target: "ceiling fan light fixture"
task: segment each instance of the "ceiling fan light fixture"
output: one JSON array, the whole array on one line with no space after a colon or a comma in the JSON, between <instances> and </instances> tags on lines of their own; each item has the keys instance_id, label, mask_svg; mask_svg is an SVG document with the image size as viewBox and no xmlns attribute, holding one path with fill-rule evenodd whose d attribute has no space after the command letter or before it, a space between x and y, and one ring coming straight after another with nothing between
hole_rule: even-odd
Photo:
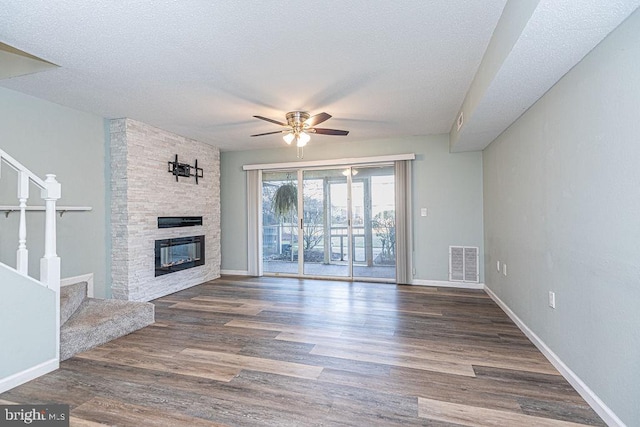
<instances>
[{"instance_id":1,"label":"ceiling fan light fixture","mask_svg":"<svg viewBox=\"0 0 640 427\"><path fill-rule=\"evenodd\" d=\"M303 111L291 111L286 114L286 123L280 121L257 115L253 117L284 127L285 129L278 131L268 132L251 135L253 137L269 135L281 133L286 144L292 145L294 140L298 149L298 158L302 158L302 149L311 139L310 134L330 135L345 136L349 134L349 131L315 127L331 118L332 116L324 112L311 116L309 112Z\"/></svg>"},{"instance_id":2,"label":"ceiling fan light fixture","mask_svg":"<svg viewBox=\"0 0 640 427\"><path fill-rule=\"evenodd\" d=\"M292 143L295 137L295 135L291 132L287 133L283 136L284 141L289 145Z\"/></svg>"},{"instance_id":3,"label":"ceiling fan light fixture","mask_svg":"<svg viewBox=\"0 0 640 427\"><path fill-rule=\"evenodd\" d=\"M304 132L300 132L297 138L297 146L300 147L304 147L310 140L310 136L308 133Z\"/></svg>"}]
</instances>

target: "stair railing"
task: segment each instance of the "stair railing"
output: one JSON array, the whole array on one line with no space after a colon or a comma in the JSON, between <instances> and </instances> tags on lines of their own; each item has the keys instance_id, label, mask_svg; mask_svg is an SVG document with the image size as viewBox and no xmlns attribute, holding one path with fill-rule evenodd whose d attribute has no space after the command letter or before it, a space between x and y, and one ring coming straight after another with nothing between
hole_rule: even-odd
<instances>
[{"instance_id":1,"label":"stair railing","mask_svg":"<svg viewBox=\"0 0 640 427\"><path fill-rule=\"evenodd\" d=\"M40 277L38 281L55 292L56 298L57 324L56 329L58 333L56 354L59 355L59 326L60 284L60 259L57 255L56 218L56 202L61 198L61 187L53 174L47 174L45 180L43 180L30 171L19 162L2 150L0 150L0 166L5 163L18 173L17 195L19 206L18 246L16 257L16 269L18 273L28 276L28 260L26 214L30 183L34 184L39 188L45 204L45 235L44 254L40 262Z\"/></svg>"}]
</instances>

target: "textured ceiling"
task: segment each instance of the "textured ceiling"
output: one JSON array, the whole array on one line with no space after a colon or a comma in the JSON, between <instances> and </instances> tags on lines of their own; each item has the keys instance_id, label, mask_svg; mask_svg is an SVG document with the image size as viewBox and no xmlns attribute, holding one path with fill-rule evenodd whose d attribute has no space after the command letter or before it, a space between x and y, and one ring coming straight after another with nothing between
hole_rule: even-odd
<instances>
[{"instance_id":1,"label":"textured ceiling","mask_svg":"<svg viewBox=\"0 0 640 427\"><path fill-rule=\"evenodd\" d=\"M0 4L0 42L59 66L50 70L0 80L1 86L108 118L128 117L229 150L240 150L283 146L279 134L253 138L248 135L279 130L279 126L252 118L256 114L285 122L285 112L300 109L316 114L325 110L334 117L320 126L351 131L347 137L313 135L314 144L433 134L451 133L452 151L482 150L638 6L639 0L511 0L505 9L506 0L377 0L327 1L147 0L79 2L75 0L3 0ZM460 131L452 125L461 110L466 120ZM8 54L0 57L0 68L7 67Z\"/></svg>"},{"instance_id":2,"label":"textured ceiling","mask_svg":"<svg viewBox=\"0 0 640 427\"><path fill-rule=\"evenodd\" d=\"M347 137L313 136L314 141L355 140L414 135L448 133L475 74L506 0L406 0L398 2L364 0L311 2L307 1L129 1L97 0L82 3L74 0L4 0L0 5L0 41L60 66L56 69L0 81L1 86L109 118L130 117L179 134L216 145L225 151L282 146L280 135L250 138L250 134L278 130L277 126L250 117L258 114L283 121L285 112L299 108L314 113L325 111L335 117L321 126L352 131Z\"/></svg>"}]
</instances>

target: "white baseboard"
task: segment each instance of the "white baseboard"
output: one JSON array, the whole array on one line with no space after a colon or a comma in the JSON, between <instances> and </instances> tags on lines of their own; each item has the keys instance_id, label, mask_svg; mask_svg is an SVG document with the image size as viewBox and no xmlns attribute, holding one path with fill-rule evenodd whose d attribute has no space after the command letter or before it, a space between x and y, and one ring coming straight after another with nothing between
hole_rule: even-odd
<instances>
[{"instance_id":1,"label":"white baseboard","mask_svg":"<svg viewBox=\"0 0 640 427\"><path fill-rule=\"evenodd\" d=\"M222 275L234 275L245 276L249 276L249 275L248 271L244 270L221 270L220 273Z\"/></svg>"},{"instance_id":2,"label":"white baseboard","mask_svg":"<svg viewBox=\"0 0 640 427\"><path fill-rule=\"evenodd\" d=\"M441 281L413 279L411 285L425 286L440 287L448 287L470 289L484 289L484 284L482 283L459 282ZM220 273L222 275L229 275L250 276L247 270L221 270ZM279 277L298 277L297 275L293 275L287 276L283 275L279 275Z\"/></svg>"},{"instance_id":3,"label":"white baseboard","mask_svg":"<svg viewBox=\"0 0 640 427\"><path fill-rule=\"evenodd\" d=\"M0 380L0 393L2 393L48 373L58 369L59 367L59 359L52 359L33 367Z\"/></svg>"},{"instance_id":4,"label":"white baseboard","mask_svg":"<svg viewBox=\"0 0 640 427\"><path fill-rule=\"evenodd\" d=\"M440 287L448 287L470 289L484 289L484 284L482 283L461 282L441 281L430 280L412 279L411 285L425 286Z\"/></svg>"},{"instance_id":5,"label":"white baseboard","mask_svg":"<svg viewBox=\"0 0 640 427\"><path fill-rule=\"evenodd\" d=\"M625 427L625 424L616 415L579 377L548 347L506 304L489 288L485 286L485 292L494 300L519 328L534 344L585 400L591 407L603 420L608 426Z\"/></svg>"},{"instance_id":6,"label":"white baseboard","mask_svg":"<svg viewBox=\"0 0 640 427\"><path fill-rule=\"evenodd\" d=\"M92 298L94 295L94 276L92 272L87 274L81 275L73 277L65 278L60 280L60 285L61 287L70 285L82 282L87 282L87 296Z\"/></svg>"}]
</instances>

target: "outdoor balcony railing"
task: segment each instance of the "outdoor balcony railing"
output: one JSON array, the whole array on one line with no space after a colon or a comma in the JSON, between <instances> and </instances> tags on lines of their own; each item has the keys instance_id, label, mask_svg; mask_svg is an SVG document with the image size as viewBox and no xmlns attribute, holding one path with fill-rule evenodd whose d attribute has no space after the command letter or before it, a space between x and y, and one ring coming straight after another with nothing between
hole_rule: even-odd
<instances>
[{"instance_id":1,"label":"outdoor balcony railing","mask_svg":"<svg viewBox=\"0 0 640 427\"><path fill-rule=\"evenodd\" d=\"M334 262L343 262L349 260L349 253L353 254L353 263L360 263L373 264L374 260L383 250L383 244L371 228L369 239L367 239L365 226L352 226L352 240L351 251L348 247L348 226L332 226L330 230L329 248L330 260ZM297 224L283 224L267 225L263 226L263 256L267 258L277 256L281 256L285 259L297 260L297 253L291 254L291 247L294 246L294 253L298 246L297 237ZM312 240L308 251L324 252L324 226L315 224L312 228L304 229L303 238ZM371 241L371 250L366 251L366 240ZM367 260L367 251L372 259Z\"/></svg>"}]
</instances>

